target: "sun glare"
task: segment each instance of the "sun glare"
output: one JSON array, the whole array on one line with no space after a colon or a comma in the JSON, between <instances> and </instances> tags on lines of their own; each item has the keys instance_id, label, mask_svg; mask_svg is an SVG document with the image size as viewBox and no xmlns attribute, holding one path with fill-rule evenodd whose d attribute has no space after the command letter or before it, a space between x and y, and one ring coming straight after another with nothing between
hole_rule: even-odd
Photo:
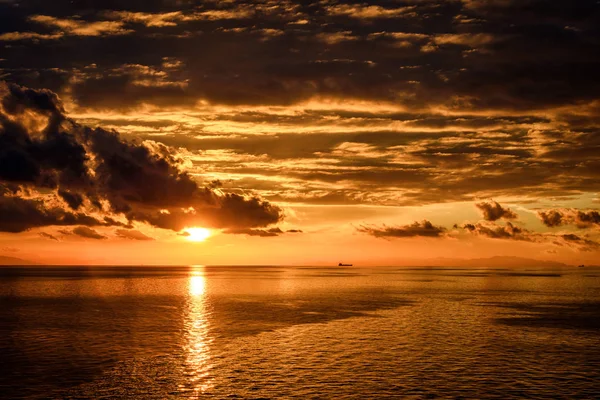
<instances>
[{"instance_id":1,"label":"sun glare","mask_svg":"<svg viewBox=\"0 0 600 400\"><path fill-rule=\"evenodd\" d=\"M207 238L211 236L211 232L209 229L203 228L189 228L185 230L189 235L187 236L187 240L194 242L202 242L206 240Z\"/></svg>"}]
</instances>

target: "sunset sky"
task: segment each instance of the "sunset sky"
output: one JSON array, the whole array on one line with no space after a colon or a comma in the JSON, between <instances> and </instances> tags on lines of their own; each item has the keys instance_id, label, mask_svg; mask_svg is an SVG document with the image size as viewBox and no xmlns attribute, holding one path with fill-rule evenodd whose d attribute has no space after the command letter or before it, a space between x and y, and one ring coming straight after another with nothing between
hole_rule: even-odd
<instances>
[{"instance_id":1,"label":"sunset sky","mask_svg":"<svg viewBox=\"0 0 600 400\"><path fill-rule=\"evenodd\" d=\"M576 264L597 262L600 252L600 4L595 0L558 1L528 0L232 1L156 0L0 0L0 209L0 254L42 263L77 264L336 264L341 261L364 265L406 264L433 258L525 257Z\"/></svg>"}]
</instances>

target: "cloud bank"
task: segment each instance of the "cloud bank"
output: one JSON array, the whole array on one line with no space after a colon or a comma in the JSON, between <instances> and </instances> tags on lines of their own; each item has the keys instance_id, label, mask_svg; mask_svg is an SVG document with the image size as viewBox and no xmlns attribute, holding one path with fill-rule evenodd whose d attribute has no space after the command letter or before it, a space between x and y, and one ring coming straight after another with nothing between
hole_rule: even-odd
<instances>
[{"instance_id":1,"label":"cloud bank","mask_svg":"<svg viewBox=\"0 0 600 400\"><path fill-rule=\"evenodd\" d=\"M583 229L594 227L600 227L600 212L593 210L585 211L573 209L549 209L551 210L538 211L538 216L545 225L549 227L557 227L565 225L574 225L578 228Z\"/></svg>"},{"instance_id":2,"label":"cloud bank","mask_svg":"<svg viewBox=\"0 0 600 400\"><path fill-rule=\"evenodd\" d=\"M93 238L90 227L99 226L128 227L135 221L148 223L157 227L177 231L187 226L203 226L219 228L241 228L262 227L279 222L284 217L279 207L255 197L247 197L232 193L218 193L210 187L203 187L182 169L181 162L175 150L159 143L151 142L136 143L124 140L117 132L80 125L67 117L57 95L47 90L34 90L11 84L2 84L0 90L0 231L21 232L36 227L55 225L80 225L75 234Z\"/></svg>"},{"instance_id":3,"label":"cloud bank","mask_svg":"<svg viewBox=\"0 0 600 400\"><path fill-rule=\"evenodd\" d=\"M427 237L438 238L445 235L446 229L440 226L435 226L430 222L426 220L419 222L417 221L412 224L401 226L388 226L384 225L380 226L368 226L364 225L357 228L357 231L379 238L383 238L387 239L396 238Z\"/></svg>"}]
</instances>

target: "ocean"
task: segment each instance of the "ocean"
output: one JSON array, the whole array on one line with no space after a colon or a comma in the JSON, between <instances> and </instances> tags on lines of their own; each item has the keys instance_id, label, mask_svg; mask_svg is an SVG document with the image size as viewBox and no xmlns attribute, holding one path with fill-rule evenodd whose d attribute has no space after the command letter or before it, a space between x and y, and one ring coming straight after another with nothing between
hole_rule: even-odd
<instances>
[{"instance_id":1,"label":"ocean","mask_svg":"<svg viewBox=\"0 0 600 400\"><path fill-rule=\"evenodd\" d=\"M416 267L396 268L249 266L131 267L34 267L0 267L0 397L10 399L95 398L163 399L174 398L319 398L350 399L383 398L429 399L439 398L508 399L600 398L600 269L566 267L551 269L511 268L496 269Z\"/></svg>"}]
</instances>

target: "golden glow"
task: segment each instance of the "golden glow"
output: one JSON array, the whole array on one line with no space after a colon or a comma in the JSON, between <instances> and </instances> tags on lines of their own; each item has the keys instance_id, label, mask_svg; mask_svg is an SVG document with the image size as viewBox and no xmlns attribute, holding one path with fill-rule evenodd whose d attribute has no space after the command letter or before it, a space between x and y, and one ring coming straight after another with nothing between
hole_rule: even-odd
<instances>
[{"instance_id":1,"label":"golden glow","mask_svg":"<svg viewBox=\"0 0 600 400\"><path fill-rule=\"evenodd\" d=\"M188 237L187 235L187 240L194 242L202 242L206 240L207 238L211 236L211 232L209 229L196 227L194 228L189 228L185 230L189 235Z\"/></svg>"}]
</instances>

